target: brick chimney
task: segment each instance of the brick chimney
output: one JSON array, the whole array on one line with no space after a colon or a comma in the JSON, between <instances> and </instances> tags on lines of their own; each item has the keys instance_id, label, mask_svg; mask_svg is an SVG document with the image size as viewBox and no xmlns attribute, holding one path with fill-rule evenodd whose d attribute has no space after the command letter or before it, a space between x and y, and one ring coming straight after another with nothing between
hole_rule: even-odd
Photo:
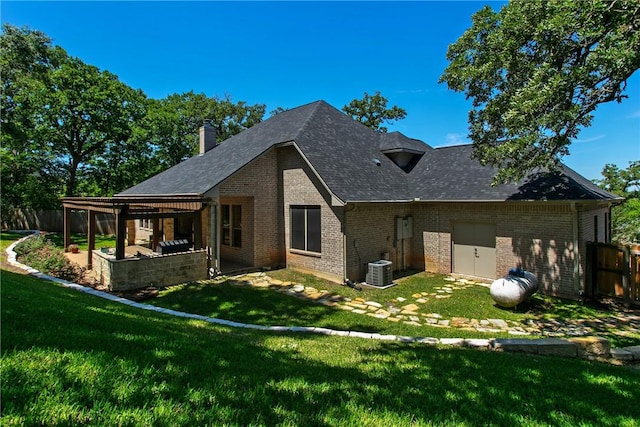
<instances>
[{"instance_id":1,"label":"brick chimney","mask_svg":"<svg viewBox=\"0 0 640 427\"><path fill-rule=\"evenodd\" d=\"M204 121L206 122L199 129L199 154L201 155L207 152L216 146L216 134L215 130L208 121Z\"/></svg>"}]
</instances>

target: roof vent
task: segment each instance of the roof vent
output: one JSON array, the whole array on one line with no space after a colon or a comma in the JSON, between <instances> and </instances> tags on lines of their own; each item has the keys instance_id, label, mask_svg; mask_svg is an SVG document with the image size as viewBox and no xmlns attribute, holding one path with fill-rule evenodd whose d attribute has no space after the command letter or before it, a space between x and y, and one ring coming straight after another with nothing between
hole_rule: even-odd
<instances>
[{"instance_id":1,"label":"roof vent","mask_svg":"<svg viewBox=\"0 0 640 427\"><path fill-rule=\"evenodd\" d=\"M379 159L375 158L371 160L373 161L372 162L378 166L382 165L381 164L381 161Z\"/></svg>"},{"instance_id":2,"label":"roof vent","mask_svg":"<svg viewBox=\"0 0 640 427\"><path fill-rule=\"evenodd\" d=\"M383 150L382 152L399 167L405 172L409 173L418 162L424 153L424 151L420 151L401 148L399 149Z\"/></svg>"}]
</instances>

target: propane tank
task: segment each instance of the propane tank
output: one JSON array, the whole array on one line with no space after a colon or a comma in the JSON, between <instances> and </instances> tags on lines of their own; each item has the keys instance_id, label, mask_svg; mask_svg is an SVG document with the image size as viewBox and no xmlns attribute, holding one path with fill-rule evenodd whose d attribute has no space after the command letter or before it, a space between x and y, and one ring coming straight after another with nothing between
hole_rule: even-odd
<instances>
[{"instance_id":1,"label":"propane tank","mask_svg":"<svg viewBox=\"0 0 640 427\"><path fill-rule=\"evenodd\" d=\"M518 269L511 269L508 275L493 282L490 288L490 295L497 304L503 307L509 308L514 307L519 304L532 295L538 290L538 282L536 276L530 272Z\"/></svg>"}]
</instances>

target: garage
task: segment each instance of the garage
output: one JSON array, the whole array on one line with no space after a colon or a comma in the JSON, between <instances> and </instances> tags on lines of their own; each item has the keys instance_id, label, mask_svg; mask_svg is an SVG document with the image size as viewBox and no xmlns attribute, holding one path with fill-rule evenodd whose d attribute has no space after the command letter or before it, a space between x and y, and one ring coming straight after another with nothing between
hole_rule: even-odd
<instances>
[{"instance_id":1,"label":"garage","mask_svg":"<svg viewBox=\"0 0 640 427\"><path fill-rule=\"evenodd\" d=\"M496 276L496 228L495 224L478 223L455 223L453 234L453 272L459 274L494 279Z\"/></svg>"}]
</instances>

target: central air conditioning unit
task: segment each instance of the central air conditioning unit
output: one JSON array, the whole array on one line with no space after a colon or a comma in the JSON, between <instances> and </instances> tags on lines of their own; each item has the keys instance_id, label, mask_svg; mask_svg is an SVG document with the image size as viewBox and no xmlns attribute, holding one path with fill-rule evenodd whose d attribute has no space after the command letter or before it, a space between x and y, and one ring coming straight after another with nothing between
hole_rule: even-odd
<instances>
[{"instance_id":1,"label":"central air conditioning unit","mask_svg":"<svg viewBox=\"0 0 640 427\"><path fill-rule=\"evenodd\" d=\"M381 260L377 261L368 263L368 272L366 276L366 283L375 286L381 287L386 286L392 283L392 274L393 276L392 262L385 260Z\"/></svg>"}]
</instances>

